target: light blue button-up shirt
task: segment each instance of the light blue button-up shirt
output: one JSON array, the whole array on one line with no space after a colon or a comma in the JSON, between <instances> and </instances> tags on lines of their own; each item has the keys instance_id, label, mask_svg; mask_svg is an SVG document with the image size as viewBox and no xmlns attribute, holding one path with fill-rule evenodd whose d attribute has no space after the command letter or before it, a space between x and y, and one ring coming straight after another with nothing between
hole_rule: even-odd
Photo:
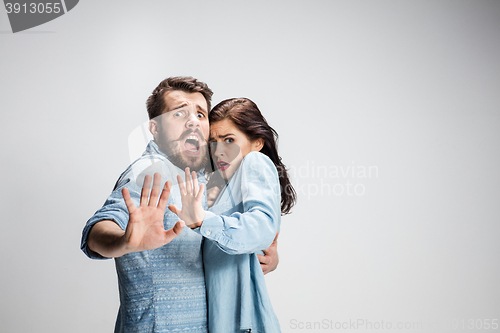
<instances>
[{"instance_id":1,"label":"light blue button-up shirt","mask_svg":"<svg viewBox=\"0 0 500 333\"><path fill-rule=\"evenodd\" d=\"M192 333L207 332L207 315L205 286L201 253L202 237L186 226L182 233L168 244L158 249L127 254L115 259L120 295L120 306L114 332L179 332ZM89 249L87 243L89 231L94 224L102 220L114 220L124 231L127 226L129 215L121 193L122 187L127 187L135 205L139 205L142 186L145 175L157 172L161 173L163 182L170 180L175 184L178 173L184 179L184 171L173 165L159 149L155 142L151 141L142 157L129 166L118 180L113 191L104 204L88 221L83 231L81 248L90 258L103 259L103 257ZM181 199L178 186L174 184L167 204L174 204L181 208ZM165 230L172 228L179 219L167 208L164 217ZM204 174L200 172L197 177L200 184L205 182ZM206 198L204 197L203 204L206 209Z\"/></svg>"},{"instance_id":2,"label":"light blue button-up shirt","mask_svg":"<svg viewBox=\"0 0 500 333\"><path fill-rule=\"evenodd\" d=\"M266 287L263 273L256 254L269 247L279 229L281 213L280 206L280 186L277 171L272 161L265 155L259 152L252 152L246 155L240 167L222 191L215 203L206 214L202 226L195 230L205 237L203 248L203 258L205 269L205 276L208 299L209 331L216 333L233 333L250 329L254 332L280 332L279 323L273 311Z\"/></svg>"}]
</instances>

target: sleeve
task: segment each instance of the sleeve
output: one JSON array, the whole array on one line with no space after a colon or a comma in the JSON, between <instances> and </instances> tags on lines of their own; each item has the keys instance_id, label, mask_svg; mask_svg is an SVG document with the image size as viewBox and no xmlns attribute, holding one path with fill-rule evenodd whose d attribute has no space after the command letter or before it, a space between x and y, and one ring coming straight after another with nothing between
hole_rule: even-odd
<instances>
[{"instance_id":1,"label":"sleeve","mask_svg":"<svg viewBox=\"0 0 500 333\"><path fill-rule=\"evenodd\" d=\"M207 210L202 226L194 230L204 237L215 242L220 249L229 254L253 253L268 248L272 243L279 228L281 215L280 204L281 200L279 180L275 166L269 158L260 152L252 152L246 155L239 170L233 177L241 177L239 181L235 181L236 186L232 191L241 191L241 203L236 203L237 210L242 212L234 212L228 216L215 214Z\"/></svg>"},{"instance_id":2,"label":"sleeve","mask_svg":"<svg viewBox=\"0 0 500 333\"><path fill-rule=\"evenodd\" d=\"M121 183L117 182L113 191L107 199L102 207L94 213L94 214L87 222L82 232L81 249L90 259L109 259L91 250L88 246L88 238L91 228L97 223L103 220L111 220L115 222L125 231L129 218L129 214L122 195L121 191L123 187L127 187L134 203L134 204L138 205L140 198L140 192L137 191L137 186L133 186L135 182L130 182L130 179L127 180Z\"/></svg>"},{"instance_id":3,"label":"sleeve","mask_svg":"<svg viewBox=\"0 0 500 333\"><path fill-rule=\"evenodd\" d=\"M129 218L129 213L122 195L121 191L125 186L129 191L130 195L135 205L139 206L143 180L146 174L152 174L159 171L162 175L162 181L166 180L166 172L162 167L162 163L155 163L151 164L147 159L142 159L135 162L124 171L116 183L114 189L101 208L95 212L93 216L88 220L82 232L81 249L90 259L108 259L89 249L88 244L88 238L91 228L97 223L103 220L111 220L115 222L125 231Z\"/></svg>"}]
</instances>

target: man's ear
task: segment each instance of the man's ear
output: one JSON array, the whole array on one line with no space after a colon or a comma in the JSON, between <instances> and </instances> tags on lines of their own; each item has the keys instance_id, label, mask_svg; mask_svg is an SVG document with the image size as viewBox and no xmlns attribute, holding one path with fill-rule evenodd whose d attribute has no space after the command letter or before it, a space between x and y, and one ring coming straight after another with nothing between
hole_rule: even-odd
<instances>
[{"instance_id":1,"label":"man's ear","mask_svg":"<svg viewBox=\"0 0 500 333\"><path fill-rule=\"evenodd\" d=\"M156 140L158 133L158 125L155 119L153 119L149 121L149 130L153 136L154 139Z\"/></svg>"},{"instance_id":2,"label":"man's ear","mask_svg":"<svg viewBox=\"0 0 500 333\"><path fill-rule=\"evenodd\" d=\"M250 151L259 151L263 148L264 144L264 140L261 138L259 138L252 142L252 150Z\"/></svg>"}]
</instances>

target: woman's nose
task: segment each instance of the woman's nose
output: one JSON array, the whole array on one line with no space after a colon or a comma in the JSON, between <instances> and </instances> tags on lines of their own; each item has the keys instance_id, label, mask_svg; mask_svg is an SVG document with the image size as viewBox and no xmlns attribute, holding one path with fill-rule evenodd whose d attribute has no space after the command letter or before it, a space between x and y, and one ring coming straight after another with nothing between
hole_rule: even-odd
<instances>
[{"instance_id":1,"label":"woman's nose","mask_svg":"<svg viewBox=\"0 0 500 333\"><path fill-rule=\"evenodd\" d=\"M221 143L214 143L214 156L219 157L223 156L224 154L223 144Z\"/></svg>"}]
</instances>

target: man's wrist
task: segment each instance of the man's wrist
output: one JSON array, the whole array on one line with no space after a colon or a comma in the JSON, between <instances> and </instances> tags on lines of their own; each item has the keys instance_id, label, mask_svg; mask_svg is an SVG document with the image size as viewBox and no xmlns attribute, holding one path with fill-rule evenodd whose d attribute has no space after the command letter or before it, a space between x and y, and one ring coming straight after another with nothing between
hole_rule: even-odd
<instances>
[{"instance_id":1,"label":"man's wrist","mask_svg":"<svg viewBox=\"0 0 500 333\"><path fill-rule=\"evenodd\" d=\"M116 248L116 252L117 256L115 257L120 257L126 254L133 252L135 252L133 248L131 247L127 241L126 234L126 232L124 232L117 240Z\"/></svg>"}]
</instances>

